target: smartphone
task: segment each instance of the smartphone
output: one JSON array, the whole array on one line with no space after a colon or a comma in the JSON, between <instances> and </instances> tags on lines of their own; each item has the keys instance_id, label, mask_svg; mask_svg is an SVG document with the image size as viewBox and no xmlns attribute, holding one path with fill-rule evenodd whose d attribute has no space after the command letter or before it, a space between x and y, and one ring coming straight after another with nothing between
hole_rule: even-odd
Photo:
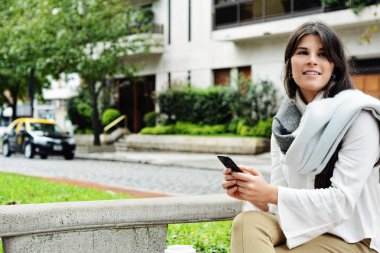
<instances>
[{"instance_id":1,"label":"smartphone","mask_svg":"<svg viewBox=\"0 0 380 253\"><path fill-rule=\"evenodd\" d=\"M227 156L218 155L217 158L218 156L218 158L223 164L226 168L231 168L232 170L233 171L238 172L242 172L239 168L231 158Z\"/></svg>"}]
</instances>

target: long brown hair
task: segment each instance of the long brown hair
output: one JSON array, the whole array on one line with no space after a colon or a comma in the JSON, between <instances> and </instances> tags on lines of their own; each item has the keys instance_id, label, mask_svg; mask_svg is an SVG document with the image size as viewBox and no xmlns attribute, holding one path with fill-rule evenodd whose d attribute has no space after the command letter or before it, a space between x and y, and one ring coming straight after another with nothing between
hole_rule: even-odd
<instances>
[{"instance_id":1,"label":"long brown hair","mask_svg":"<svg viewBox=\"0 0 380 253\"><path fill-rule=\"evenodd\" d=\"M325 54L328 60L334 64L334 68L331 79L325 88L324 97L333 97L341 91L349 89L353 89L351 78L351 64L348 62L343 44L337 34L333 30L323 23L318 21L306 22L300 26L290 35L285 52L285 56L284 83L286 91L289 97L294 98L298 87L293 78L292 79L291 59L302 37L309 34L318 35L321 39Z\"/></svg>"}]
</instances>

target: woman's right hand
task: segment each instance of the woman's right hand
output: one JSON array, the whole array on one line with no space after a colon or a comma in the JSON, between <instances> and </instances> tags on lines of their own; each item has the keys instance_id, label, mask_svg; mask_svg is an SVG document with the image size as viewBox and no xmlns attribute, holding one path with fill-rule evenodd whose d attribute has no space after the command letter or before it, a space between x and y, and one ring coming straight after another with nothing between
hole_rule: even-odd
<instances>
[{"instance_id":1,"label":"woman's right hand","mask_svg":"<svg viewBox=\"0 0 380 253\"><path fill-rule=\"evenodd\" d=\"M231 197L241 200L243 200L243 199L240 194L237 187L237 183L236 178L231 175L232 170L229 168L227 168L223 170L224 175L224 179L221 184L221 185L226 191L227 195L228 195Z\"/></svg>"}]
</instances>

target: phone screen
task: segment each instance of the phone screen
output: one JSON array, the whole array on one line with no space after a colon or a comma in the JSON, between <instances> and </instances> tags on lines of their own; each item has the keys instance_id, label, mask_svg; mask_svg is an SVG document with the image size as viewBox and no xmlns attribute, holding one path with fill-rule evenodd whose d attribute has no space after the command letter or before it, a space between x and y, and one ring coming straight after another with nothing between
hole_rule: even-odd
<instances>
[{"instance_id":1,"label":"phone screen","mask_svg":"<svg viewBox=\"0 0 380 253\"><path fill-rule=\"evenodd\" d=\"M226 168L231 168L233 171L238 172L242 172L239 168L231 158L227 156L223 156L219 155L217 156L218 158L223 164Z\"/></svg>"}]
</instances>

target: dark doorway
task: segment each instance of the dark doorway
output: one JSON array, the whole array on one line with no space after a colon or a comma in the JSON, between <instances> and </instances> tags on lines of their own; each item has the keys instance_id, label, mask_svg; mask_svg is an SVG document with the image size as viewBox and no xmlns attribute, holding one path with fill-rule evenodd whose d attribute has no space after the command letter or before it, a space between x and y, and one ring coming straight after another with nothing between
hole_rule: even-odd
<instances>
[{"instance_id":1,"label":"dark doorway","mask_svg":"<svg viewBox=\"0 0 380 253\"><path fill-rule=\"evenodd\" d=\"M132 132L135 133L139 132L144 126L143 118L146 113L150 112L155 110L155 106L153 98L153 93L155 90L155 78L154 74L149 76L139 77L138 79L132 80L125 79L121 79L119 83L119 90L118 103L119 109L121 113L127 116L128 129Z\"/></svg>"}]
</instances>

